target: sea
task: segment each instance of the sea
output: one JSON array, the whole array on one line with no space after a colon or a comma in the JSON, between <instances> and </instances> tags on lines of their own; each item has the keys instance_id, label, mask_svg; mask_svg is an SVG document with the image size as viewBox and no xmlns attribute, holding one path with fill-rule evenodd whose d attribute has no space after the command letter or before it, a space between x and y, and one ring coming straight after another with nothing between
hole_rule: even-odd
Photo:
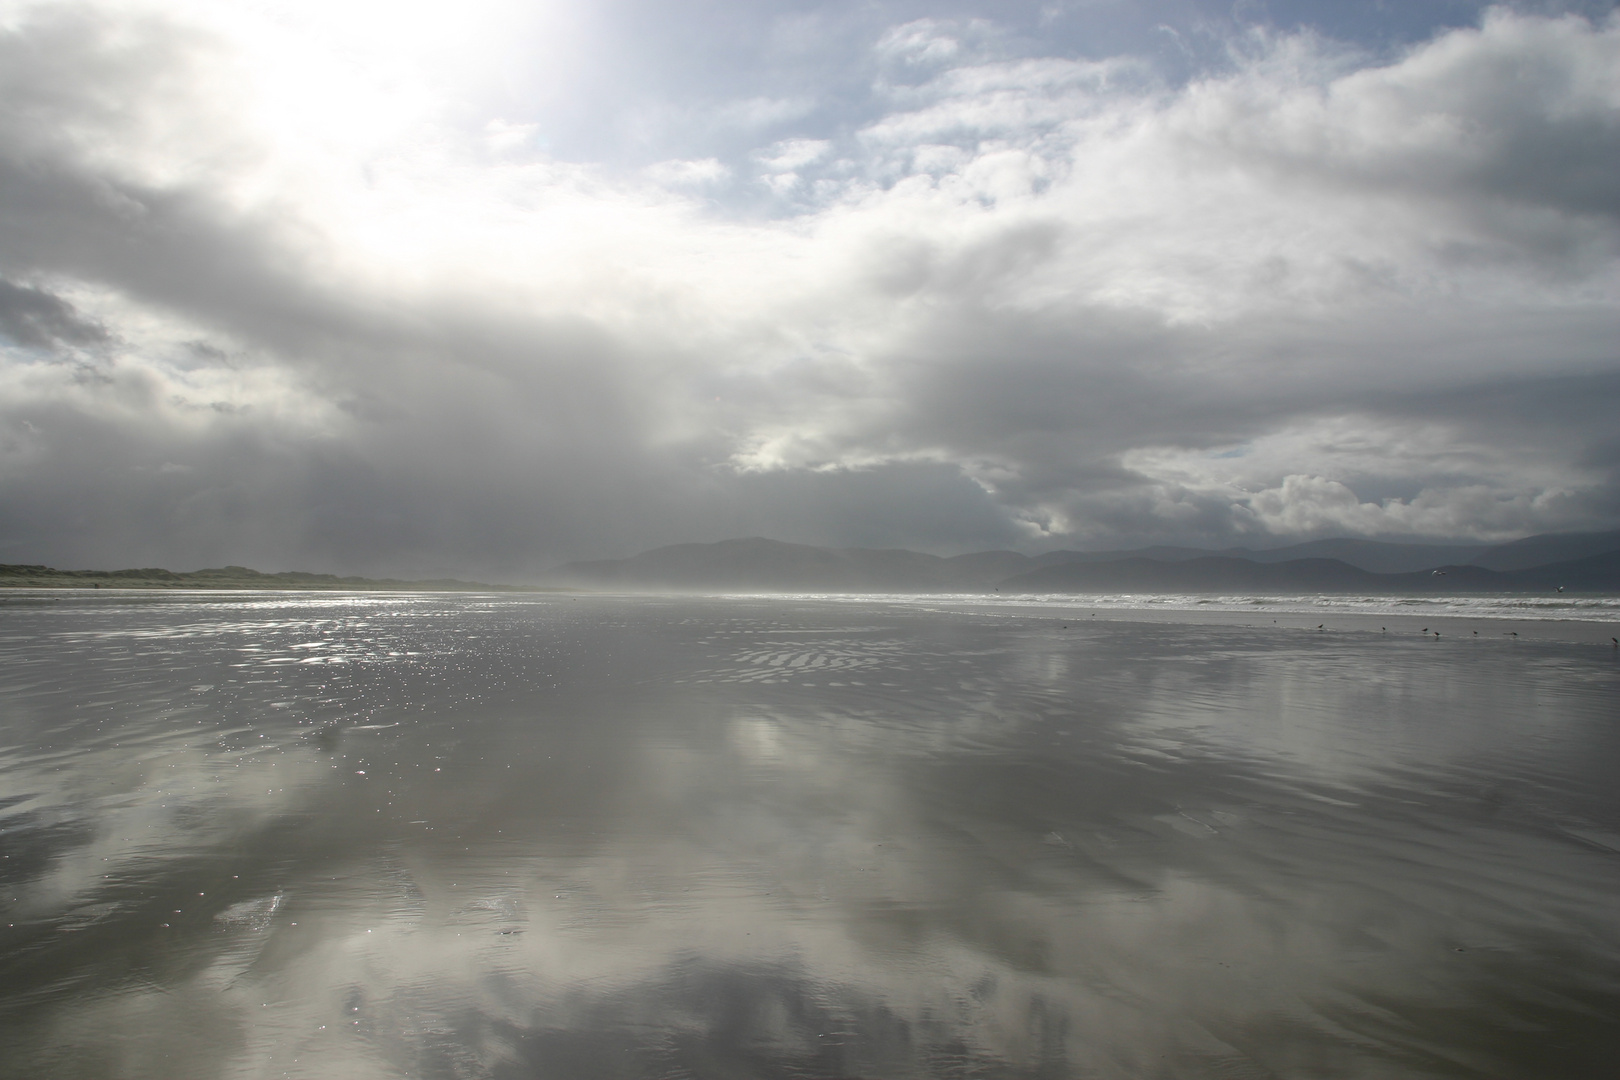
<instances>
[{"instance_id":1,"label":"sea","mask_svg":"<svg viewBox=\"0 0 1620 1080\"><path fill-rule=\"evenodd\" d=\"M1620 1076L1620 641L1616 598L638 596L565 594L85 592L8 590L0 599L0 1076L11 1078L1373 1078L1591 1078Z\"/></svg>"}]
</instances>

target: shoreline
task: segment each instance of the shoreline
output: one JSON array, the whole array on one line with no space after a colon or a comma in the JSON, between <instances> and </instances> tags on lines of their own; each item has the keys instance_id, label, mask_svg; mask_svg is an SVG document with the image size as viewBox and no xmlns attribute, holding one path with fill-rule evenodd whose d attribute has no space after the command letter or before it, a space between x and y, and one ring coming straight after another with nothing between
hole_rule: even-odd
<instances>
[{"instance_id":1,"label":"shoreline","mask_svg":"<svg viewBox=\"0 0 1620 1080\"><path fill-rule=\"evenodd\" d=\"M365 584L347 583L294 582L273 584L184 582L178 583L160 582L105 584L97 582L51 582L7 581L0 578L0 593L44 593L81 592L99 594L136 593L140 594L163 593L285 593L289 592L358 593L576 593L580 590L554 586L498 585L470 582L443 583L423 582L373 582Z\"/></svg>"},{"instance_id":2,"label":"shoreline","mask_svg":"<svg viewBox=\"0 0 1620 1080\"><path fill-rule=\"evenodd\" d=\"M378 595L476 595L486 594L509 595L580 595L580 591L561 587L477 585L469 583L464 586L436 586L425 584L360 586L298 585L268 586L238 585L167 585L163 584L104 586L74 584L52 585L22 585L0 584L0 603L12 597L6 594L49 596L70 593L98 596L203 595L267 595L316 593L329 594Z\"/></svg>"},{"instance_id":3,"label":"shoreline","mask_svg":"<svg viewBox=\"0 0 1620 1080\"><path fill-rule=\"evenodd\" d=\"M1438 643L1493 640L1559 642L1600 645L1620 651L1620 612L1585 618L1445 612L1416 613L1333 610L1330 606L1308 611L1267 609L1259 605L1250 610L1164 603L1131 607L1086 604L1082 599L993 599L960 595L750 593L602 592L542 586L479 586L466 582L466 587L398 586L363 587L313 583L272 587L248 585L167 585L94 587L78 583L58 585L0 585L0 608L13 599L44 599L65 594L118 598L197 595L214 597L299 594L560 596L625 600L662 598L851 604L864 603L986 617L1040 619L1059 624L1110 622L1212 626L1259 630L1276 630L1434 640L1434 631L1440 631Z\"/></svg>"},{"instance_id":4,"label":"shoreline","mask_svg":"<svg viewBox=\"0 0 1620 1080\"><path fill-rule=\"evenodd\" d=\"M1018 605L1015 610L1022 617L1040 616L1060 622L1116 622L1224 626L1236 628L1308 631L1324 635L1352 633L1360 635L1434 640L1434 630L1441 632L1437 643L1491 640L1540 641L1603 645L1615 650L1614 637L1620 637L1620 617L1584 619L1556 617L1511 617L1495 615L1374 613L1324 610L1315 612L1281 611L1267 613L1193 608L1117 609L1075 607L1061 613L1046 605ZM993 611L1011 613L1012 605L997 605Z\"/></svg>"}]
</instances>

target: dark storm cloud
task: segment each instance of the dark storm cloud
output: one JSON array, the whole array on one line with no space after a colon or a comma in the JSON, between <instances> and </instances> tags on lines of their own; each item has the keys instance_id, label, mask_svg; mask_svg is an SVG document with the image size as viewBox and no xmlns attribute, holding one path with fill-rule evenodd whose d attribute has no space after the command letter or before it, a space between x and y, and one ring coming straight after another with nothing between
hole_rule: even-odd
<instances>
[{"instance_id":1,"label":"dark storm cloud","mask_svg":"<svg viewBox=\"0 0 1620 1080\"><path fill-rule=\"evenodd\" d=\"M1507 14L1384 52L1252 27L1210 72L1168 79L1140 61L1034 55L1029 28L909 9L871 26L840 8L778 13L723 49L782 50L793 18L803 70L866 71L863 97L820 96L796 113L785 87L694 80L688 98L768 118L724 145L691 139L646 173L537 154L523 117L447 122L440 82L367 96L346 60L194 9L35 7L0 34L0 320L13 345L0 366L0 559L68 564L234 562L383 573L525 576L558 561L738 535L935 550L1324 535L1498 536L1612 524L1620 510L1613 456L1620 224L1612 180L1620 160L1620 26ZM45 348L95 350L94 365L45 363Z\"/></svg>"}]
</instances>

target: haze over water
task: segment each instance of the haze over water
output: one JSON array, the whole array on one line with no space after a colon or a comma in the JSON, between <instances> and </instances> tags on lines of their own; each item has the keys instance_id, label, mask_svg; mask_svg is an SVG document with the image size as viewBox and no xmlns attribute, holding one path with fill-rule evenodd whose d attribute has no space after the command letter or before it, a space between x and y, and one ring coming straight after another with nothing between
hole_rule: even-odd
<instances>
[{"instance_id":1,"label":"haze over water","mask_svg":"<svg viewBox=\"0 0 1620 1080\"><path fill-rule=\"evenodd\" d=\"M20 1077L1592 1077L1612 1074L1620 1027L1620 657L1606 644L1335 630L1104 617L1069 609L852 599L381 595L54 595L9 597L0 617L0 1075Z\"/></svg>"}]
</instances>

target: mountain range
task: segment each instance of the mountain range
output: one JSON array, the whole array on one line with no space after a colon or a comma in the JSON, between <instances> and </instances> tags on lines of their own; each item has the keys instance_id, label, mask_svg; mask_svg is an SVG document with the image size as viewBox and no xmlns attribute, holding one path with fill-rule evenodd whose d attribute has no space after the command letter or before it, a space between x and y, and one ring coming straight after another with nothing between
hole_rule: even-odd
<instances>
[{"instance_id":1,"label":"mountain range","mask_svg":"<svg viewBox=\"0 0 1620 1080\"><path fill-rule=\"evenodd\" d=\"M1371 593L1546 592L1620 592L1620 531L1540 535L1500 545L1413 544L1347 538L1320 540L1264 550L1164 547L1098 552L1056 551L1036 556L997 550L945 558L901 549L825 548L757 538L663 547L626 559L568 563L547 574L548 584L603 589L644 590L934 593L938 592L1362 592Z\"/></svg>"}]
</instances>

